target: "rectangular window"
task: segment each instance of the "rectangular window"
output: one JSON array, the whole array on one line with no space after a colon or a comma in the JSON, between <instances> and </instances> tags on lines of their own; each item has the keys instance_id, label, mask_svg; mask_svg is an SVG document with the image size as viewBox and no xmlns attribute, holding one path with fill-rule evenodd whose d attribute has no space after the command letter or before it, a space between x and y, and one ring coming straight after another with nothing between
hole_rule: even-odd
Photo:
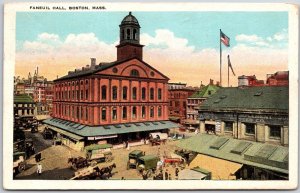
<instances>
[{"instance_id":1,"label":"rectangular window","mask_svg":"<svg viewBox=\"0 0 300 193\"><path fill-rule=\"evenodd\" d=\"M82 89L80 92L80 100L83 100L83 96L84 94Z\"/></svg>"},{"instance_id":2,"label":"rectangular window","mask_svg":"<svg viewBox=\"0 0 300 193\"><path fill-rule=\"evenodd\" d=\"M233 122L225 122L224 130L227 131L232 132L233 130Z\"/></svg>"},{"instance_id":3,"label":"rectangular window","mask_svg":"<svg viewBox=\"0 0 300 193\"><path fill-rule=\"evenodd\" d=\"M145 118L146 114L146 109L144 105L142 108L142 118Z\"/></svg>"},{"instance_id":4,"label":"rectangular window","mask_svg":"<svg viewBox=\"0 0 300 193\"><path fill-rule=\"evenodd\" d=\"M277 125L271 125L269 126L270 130L270 137L280 138L281 136L281 127Z\"/></svg>"},{"instance_id":5,"label":"rectangular window","mask_svg":"<svg viewBox=\"0 0 300 193\"><path fill-rule=\"evenodd\" d=\"M249 123L245 123L245 128L246 126L245 133L248 134L252 134L250 135L255 134L255 124Z\"/></svg>"}]
</instances>

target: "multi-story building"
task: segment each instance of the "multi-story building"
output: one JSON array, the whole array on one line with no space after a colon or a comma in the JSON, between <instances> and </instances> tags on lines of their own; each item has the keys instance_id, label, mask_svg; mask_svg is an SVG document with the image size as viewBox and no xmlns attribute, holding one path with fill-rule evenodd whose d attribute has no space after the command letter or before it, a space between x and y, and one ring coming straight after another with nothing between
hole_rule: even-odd
<instances>
[{"instance_id":1,"label":"multi-story building","mask_svg":"<svg viewBox=\"0 0 300 193\"><path fill-rule=\"evenodd\" d=\"M19 77L15 77L14 82L14 86L15 94L26 94L31 97L36 102L37 110L37 119L43 119L50 115L52 111L52 97L53 93L52 89L53 81L49 81L45 78L43 76L39 75L38 68L38 66L33 76L32 77L30 71L26 80L25 78L20 79Z\"/></svg>"},{"instance_id":2,"label":"multi-story building","mask_svg":"<svg viewBox=\"0 0 300 193\"><path fill-rule=\"evenodd\" d=\"M186 87L186 84L180 83L170 83L168 87L169 89L168 97L169 101L169 119L178 123L183 123L183 120L186 119L186 101L188 97L192 95L195 91L195 89Z\"/></svg>"},{"instance_id":3,"label":"multi-story building","mask_svg":"<svg viewBox=\"0 0 300 193\"><path fill-rule=\"evenodd\" d=\"M184 123L188 128L192 129L196 129L199 128L199 112L198 114L199 105L209 97L219 90L220 87L218 83L215 86L212 79L210 82L207 86L202 85L200 89L187 98L186 115L186 120L185 118Z\"/></svg>"},{"instance_id":4,"label":"multi-story building","mask_svg":"<svg viewBox=\"0 0 300 193\"><path fill-rule=\"evenodd\" d=\"M32 98L26 94L15 94L14 97L14 115L18 115L20 117L29 116L33 117L36 116L37 112L36 108L36 104Z\"/></svg>"},{"instance_id":5,"label":"multi-story building","mask_svg":"<svg viewBox=\"0 0 300 193\"><path fill-rule=\"evenodd\" d=\"M255 75L251 76L247 76L243 75L238 77L238 85L239 87L244 86L287 86L289 83L289 76L288 71L279 71L273 74L267 74L266 84L264 81L265 80L257 80L256 76Z\"/></svg>"},{"instance_id":6,"label":"multi-story building","mask_svg":"<svg viewBox=\"0 0 300 193\"><path fill-rule=\"evenodd\" d=\"M244 75L240 76L238 78L238 86L264 86L264 81L262 80L257 80L256 76L255 75L251 76L247 76Z\"/></svg>"},{"instance_id":7,"label":"multi-story building","mask_svg":"<svg viewBox=\"0 0 300 193\"><path fill-rule=\"evenodd\" d=\"M126 140L139 140L147 137L151 131L167 131L171 128L178 126L168 120L168 78L150 65L143 61L143 45L140 44L140 26L137 19L130 13L122 21L120 25L120 42L117 46L117 61L109 63L101 63L97 65L95 57L91 59L91 65L74 71L70 71L67 75L54 80L54 88L53 109L52 118L44 121L51 129L61 134L67 140L66 144L75 149L82 149L83 146L95 143L121 143Z\"/></svg>"},{"instance_id":8,"label":"multi-story building","mask_svg":"<svg viewBox=\"0 0 300 193\"><path fill-rule=\"evenodd\" d=\"M266 85L273 86L285 86L289 85L289 75L288 71L279 71L273 74L267 74L267 78Z\"/></svg>"}]
</instances>

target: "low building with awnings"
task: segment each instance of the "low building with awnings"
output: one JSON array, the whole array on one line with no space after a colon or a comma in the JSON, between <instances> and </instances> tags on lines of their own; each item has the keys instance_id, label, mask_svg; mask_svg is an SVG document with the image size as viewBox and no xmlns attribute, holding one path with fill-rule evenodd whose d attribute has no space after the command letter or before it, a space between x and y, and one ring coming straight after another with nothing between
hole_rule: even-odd
<instances>
[{"instance_id":1,"label":"low building with awnings","mask_svg":"<svg viewBox=\"0 0 300 193\"><path fill-rule=\"evenodd\" d=\"M232 180L236 179L245 180L288 180L289 173L288 164L288 147L282 146L236 139L224 136L220 136L204 134L199 134L195 136L181 141L176 145L180 148L198 153L198 155L189 163L189 168L199 167L211 172L212 180Z\"/></svg>"},{"instance_id":2,"label":"low building with awnings","mask_svg":"<svg viewBox=\"0 0 300 193\"><path fill-rule=\"evenodd\" d=\"M150 132L157 131L165 132L172 128L178 127L178 125L170 121L159 121L145 122L133 123L119 124L100 126L90 126L72 122L56 118L52 118L43 121L47 126L50 129L57 133L63 137L63 143L74 149L79 150L83 150L84 146L97 143L104 143L119 144L128 139L128 137L132 134L136 135L138 133L143 137L148 137Z\"/></svg>"},{"instance_id":3,"label":"low building with awnings","mask_svg":"<svg viewBox=\"0 0 300 193\"><path fill-rule=\"evenodd\" d=\"M217 92L202 103L199 107L200 133L208 133L227 136L234 138L254 141L286 146L289 144L288 138L289 132L289 88L286 86L258 86L256 87L234 87L220 88Z\"/></svg>"}]
</instances>

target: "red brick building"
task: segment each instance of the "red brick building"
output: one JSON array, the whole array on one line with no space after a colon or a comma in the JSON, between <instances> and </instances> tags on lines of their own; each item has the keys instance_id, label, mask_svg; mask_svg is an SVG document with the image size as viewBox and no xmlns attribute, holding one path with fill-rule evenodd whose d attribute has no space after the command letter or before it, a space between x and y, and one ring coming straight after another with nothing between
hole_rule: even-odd
<instances>
[{"instance_id":1,"label":"red brick building","mask_svg":"<svg viewBox=\"0 0 300 193\"><path fill-rule=\"evenodd\" d=\"M146 137L149 132L155 130L164 131L177 126L168 121L168 78L160 72L143 61L143 45L140 44L140 26L136 18L130 13L122 21L120 27L120 43L117 47L117 60L114 62L96 64L96 59L92 57L90 66L88 65L79 70L71 71L66 75L54 81L53 118L44 122L51 126L55 126L55 130L62 134L57 128L64 130L66 132L77 135L78 141L85 140L85 144L98 142L102 139L107 139L109 143L120 142L127 138L132 139L138 139L142 137ZM71 126L73 124L83 128L79 130Z\"/></svg>"},{"instance_id":2,"label":"red brick building","mask_svg":"<svg viewBox=\"0 0 300 193\"><path fill-rule=\"evenodd\" d=\"M288 86L289 84L289 75L288 71L279 71L273 74L268 74L267 77L266 85L273 86Z\"/></svg>"},{"instance_id":3,"label":"red brick building","mask_svg":"<svg viewBox=\"0 0 300 193\"><path fill-rule=\"evenodd\" d=\"M289 75L288 71L279 71L273 74L267 74L266 84L265 82L264 84L264 80L257 80L256 76L255 75L251 76L247 76L243 75L238 77L238 86L288 86L289 84Z\"/></svg>"},{"instance_id":4,"label":"red brick building","mask_svg":"<svg viewBox=\"0 0 300 193\"><path fill-rule=\"evenodd\" d=\"M169 119L175 122L179 123L183 123L183 119L184 121L186 118L186 111L187 107L186 102L188 97L192 95L196 90L191 88L188 88L187 89L186 84L179 83L177 86L175 83L171 83L170 85L169 83ZM181 85L185 85L186 86L183 86Z\"/></svg>"}]
</instances>

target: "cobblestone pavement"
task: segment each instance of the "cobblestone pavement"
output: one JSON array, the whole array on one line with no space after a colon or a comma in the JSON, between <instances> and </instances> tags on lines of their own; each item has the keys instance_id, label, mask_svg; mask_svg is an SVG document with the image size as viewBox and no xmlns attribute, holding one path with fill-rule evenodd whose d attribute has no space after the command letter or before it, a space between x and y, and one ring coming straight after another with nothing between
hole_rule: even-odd
<instances>
[{"instance_id":1,"label":"cobblestone pavement","mask_svg":"<svg viewBox=\"0 0 300 193\"><path fill-rule=\"evenodd\" d=\"M42 156L41 164L43 168L43 172L40 176L36 173L37 165L33 155L27 161L27 169L20 174L14 179L41 179L58 180L69 179L74 176L74 171L67 162L67 160L70 156L84 156L84 153L75 151L65 146L53 146L51 140L44 140L40 131L37 133L32 134L30 131L26 131L26 136L32 138L34 142L37 152L41 152ZM125 149L117 149L111 150L114 158L111 163L100 163L99 166L106 166L110 164L115 163L117 167L113 169L113 175L111 179L121 179L122 177L125 179L142 179L142 176L138 173L136 169L131 169L127 170L127 166L128 154L133 150L138 149L144 151L148 156L149 154L162 156L164 155L169 156L176 148L176 143L179 141L169 141L165 144L156 146L146 145L132 147L131 146L129 150ZM175 167L169 166L164 168L164 172L168 168L168 172L172 177L170 178L175 179Z\"/></svg>"}]
</instances>

